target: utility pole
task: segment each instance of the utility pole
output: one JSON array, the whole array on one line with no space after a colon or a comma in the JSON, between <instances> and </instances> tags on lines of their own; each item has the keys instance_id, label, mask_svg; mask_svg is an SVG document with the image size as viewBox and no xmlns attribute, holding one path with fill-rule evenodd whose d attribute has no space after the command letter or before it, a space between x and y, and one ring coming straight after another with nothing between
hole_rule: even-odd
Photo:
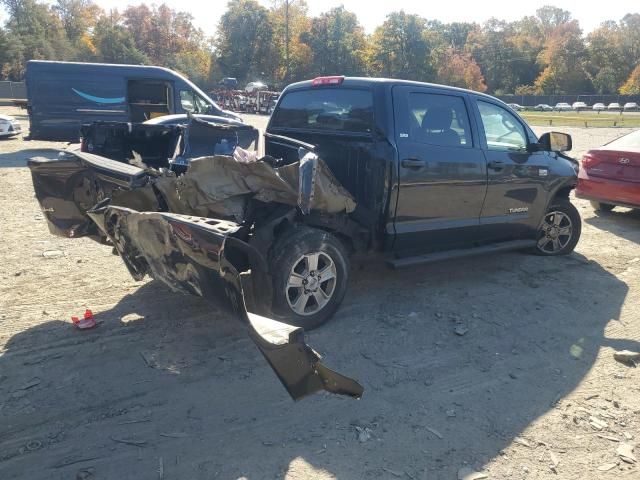
<instances>
[{"instance_id":1,"label":"utility pole","mask_svg":"<svg viewBox=\"0 0 640 480\"><path fill-rule=\"evenodd\" d=\"M284 77L285 83L288 83L289 77L290 62L289 61L289 10L290 0L285 0L285 73Z\"/></svg>"}]
</instances>

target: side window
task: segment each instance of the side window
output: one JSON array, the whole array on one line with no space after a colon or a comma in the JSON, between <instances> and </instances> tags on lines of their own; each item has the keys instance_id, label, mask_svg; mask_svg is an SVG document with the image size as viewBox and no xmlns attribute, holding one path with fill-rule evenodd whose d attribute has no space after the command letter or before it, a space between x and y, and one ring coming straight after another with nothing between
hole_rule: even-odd
<instances>
[{"instance_id":1,"label":"side window","mask_svg":"<svg viewBox=\"0 0 640 480\"><path fill-rule=\"evenodd\" d=\"M461 97L447 95L420 93L410 93L408 103L410 138L416 142L442 146L472 148L471 132L469 126L469 119L464 101Z\"/></svg>"},{"instance_id":2,"label":"side window","mask_svg":"<svg viewBox=\"0 0 640 480\"><path fill-rule=\"evenodd\" d=\"M485 132L487 145L489 150L514 151L526 150L528 144L525 129L513 114L504 108L484 101L477 102Z\"/></svg>"},{"instance_id":3,"label":"side window","mask_svg":"<svg viewBox=\"0 0 640 480\"><path fill-rule=\"evenodd\" d=\"M192 113L196 111L196 100L193 92L188 90L180 90L180 97L181 105L184 110Z\"/></svg>"}]
</instances>

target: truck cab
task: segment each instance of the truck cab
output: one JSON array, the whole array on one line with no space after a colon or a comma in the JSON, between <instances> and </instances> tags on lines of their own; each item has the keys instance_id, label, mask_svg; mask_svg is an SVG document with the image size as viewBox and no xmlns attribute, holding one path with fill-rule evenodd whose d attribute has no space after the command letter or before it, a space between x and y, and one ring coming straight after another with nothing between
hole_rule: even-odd
<instances>
[{"instance_id":1,"label":"truck cab","mask_svg":"<svg viewBox=\"0 0 640 480\"><path fill-rule=\"evenodd\" d=\"M358 206L352 217L371 231L370 248L385 252L392 266L404 266L476 251L533 247L545 254L566 253L574 247L577 237L564 235L545 244L539 238L541 223L552 204L568 202L568 193L576 184L577 162L563 154L571 147L570 137L561 133L547 134L539 139L521 117L501 101L491 96L447 86L388 79L323 77L291 85L283 91L266 130L265 153L277 156L287 155L277 142L270 139L269 134L288 136L315 145L317 154L325 160L337 178L355 197ZM572 211L574 225L580 218Z\"/></svg>"}]
</instances>

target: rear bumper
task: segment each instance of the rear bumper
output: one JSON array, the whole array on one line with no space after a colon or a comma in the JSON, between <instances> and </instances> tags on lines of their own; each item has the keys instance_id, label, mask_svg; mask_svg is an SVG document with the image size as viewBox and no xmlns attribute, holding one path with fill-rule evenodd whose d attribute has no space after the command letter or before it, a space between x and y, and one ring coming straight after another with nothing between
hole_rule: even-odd
<instances>
[{"instance_id":1,"label":"rear bumper","mask_svg":"<svg viewBox=\"0 0 640 480\"><path fill-rule=\"evenodd\" d=\"M93 209L87 213L114 245L133 276L138 279L147 274L165 283L174 290L197 295L225 306L238 315L246 327L250 336L291 396L295 400L322 390L359 398L364 390L358 383L327 368L320 361L320 356L305 343L303 329L279 322L265 316L268 312L261 307L269 303L261 296L270 295L270 283L264 259L258 251L233 235L240 233L242 228L233 222L161 212L139 212L123 207L106 206ZM250 266L251 272L240 274L240 269Z\"/></svg>"},{"instance_id":2,"label":"rear bumper","mask_svg":"<svg viewBox=\"0 0 640 480\"><path fill-rule=\"evenodd\" d=\"M636 208L640 207L640 183L627 182L590 176L581 167L575 193L576 197L615 205L628 206L632 208Z\"/></svg>"}]
</instances>

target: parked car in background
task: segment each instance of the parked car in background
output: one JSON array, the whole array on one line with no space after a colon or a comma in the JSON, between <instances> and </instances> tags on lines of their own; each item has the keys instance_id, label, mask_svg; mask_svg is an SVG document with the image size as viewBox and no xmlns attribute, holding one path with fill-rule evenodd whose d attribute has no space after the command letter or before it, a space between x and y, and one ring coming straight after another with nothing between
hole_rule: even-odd
<instances>
[{"instance_id":1,"label":"parked car in background","mask_svg":"<svg viewBox=\"0 0 640 480\"><path fill-rule=\"evenodd\" d=\"M266 90L268 89L268 86L262 82L256 81L255 82L251 82L246 85L245 90L248 93L253 93L257 91Z\"/></svg>"},{"instance_id":2,"label":"parked car in background","mask_svg":"<svg viewBox=\"0 0 640 480\"><path fill-rule=\"evenodd\" d=\"M616 102L612 102L607 106L607 110L612 111L620 111L621 109L621 108L620 104Z\"/></svg>"},{"instance_id":3,"label":"parked car in background","mask_svg":"<svg viewBox=\"0 0 640 480\"><path fill-rule=\"evenodd\" d=\"M572 109L579 112L582 111L586 110L588 109L588 105L584 102L578 101L579 102L574 102L572 105Z\"/></svg>"},{"instance_id":4,"label":"parked car in background","mask_svg":"<svg viewBox=\"0 0 640 480\"><path fill-rule=\"evenodd\" d=\"M538 104L532 109L535 111L553 111L553 107L547 104Z\"/></svg>"},{"instance_id":5,"label":"parked car in background","mask_svg":"<svg viewBox=\"0 0 640 480\"><path fill-rule=\"evenodd\" d=\"M571 111L572 109L571 105L568 105L570 104L563 102L559 102L561 103L557 103L554 108L555 111Z\"/></svg>"},{"instance_id":6,"label":"parked car in background","mask_svg":"<svg viewBox=\"0 0 640 480\"><path fill-rule=\"evenodd\" d=\"M511 108L516 111L524 111L525 109L524 107L516 103L508 103L507 105Z\"/></svg>"},{"instance_id":7,"label":"parked car in background","mask_svg":"<svg viewBox=\"0 0 640 480\"><path fill-rule=\"evenodd\" d=\"M14 117L7 115L0 115L0 138L7 138L12 137L18 135L22 133L22 129L21 125Z\"/></svg>"},{"instance_id":8,"label":"parked car in background","mask_svg":"<svg viewBox=\"0 0 640 480\"><path fill-rule=\"evenodd\" d=\"M590 200L594 210L608 212L616 206L623 206L635 208L640 208L640 130L636 130L601 147L589 151L582 157L582 167L579 172L578 182L576 192L577 197Z\"/></svg>"},{"instance_id":9,"label":"parked car in background","mask_svg":"<svg viewBox=\"0 0 640 480\"><path fill-rule=\"evenodd\" d=\"M638 103L634 102L627 102L623 107L624 112L629 111L638 111L639 109Z\"/></svg>"},{"instance_id":10,"label":"parked car in background","mask_svg":"<svg viewBox=\"0 0 640 480\"><path fill-rule=\"evenodd\" d=\"M606 110L606 106L602 103L595 103L592 108L593 111L597 111L598 112Z\"/></svg>"}]
</instances>

